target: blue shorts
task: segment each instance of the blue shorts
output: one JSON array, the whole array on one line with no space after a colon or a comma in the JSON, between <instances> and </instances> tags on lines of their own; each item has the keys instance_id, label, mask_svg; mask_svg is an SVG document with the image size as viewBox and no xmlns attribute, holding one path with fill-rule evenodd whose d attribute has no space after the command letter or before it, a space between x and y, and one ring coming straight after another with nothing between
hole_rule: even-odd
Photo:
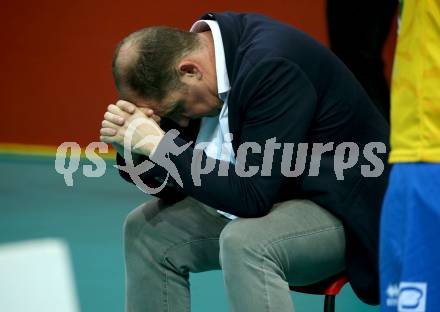
<instances>
[{"instance_id":1,"label":"blue shorts","mask_svg":"<svg viewBox=\"0 0 440 312\"><path fill-rule=\"evenodd\" d=\"M384 201L381 222L380 245L380 271L381 311L416 312L428 312L440 311L440 164L418 163L400 163L393 166L390 177L390 183Z\"/></svg>"}]
</instances>

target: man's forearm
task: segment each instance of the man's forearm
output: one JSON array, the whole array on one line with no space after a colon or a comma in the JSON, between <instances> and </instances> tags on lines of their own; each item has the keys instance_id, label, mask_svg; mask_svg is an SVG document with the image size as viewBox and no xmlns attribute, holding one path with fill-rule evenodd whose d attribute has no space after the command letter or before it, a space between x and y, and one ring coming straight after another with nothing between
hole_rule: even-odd
<instances>
[{"instance_id":1,"label":"man's forearm","mask_svg":"<svg viewBox=\"0 0 440 312\"><path fill-rule=\"evenodd\" d=\"M156 164L155 166L146 172L140 175L141 181L151 188L159 188L165 180L167 176L166 170ZM175 183L168 182L162 190L153 195L163 200L168 202L172 202L180 200L187 196ZM140 164L143 161L149 159L147 156L143 156L138 154L134 154L133 163L135 166ZM123 170L119 170L120 176L125 180L130 183L135 184L129 174ZM122 155L118 151L116 161L118 166L126 166L126 162Z\"/></svg>"}]
</instances>

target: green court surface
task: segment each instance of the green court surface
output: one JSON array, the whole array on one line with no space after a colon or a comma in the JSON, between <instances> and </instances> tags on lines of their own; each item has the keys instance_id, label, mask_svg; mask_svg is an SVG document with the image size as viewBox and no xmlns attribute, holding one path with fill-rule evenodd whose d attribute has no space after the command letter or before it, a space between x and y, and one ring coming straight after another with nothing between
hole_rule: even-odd
<instances>
[{"instance_id":1,"label":"green court surface","mask_svg":"<svg viewBox=\"0 0 440 312\"><path fill-rule=\"evenodd\" d=\"M105 175L99 178L87 178L82 175L82 165L91 164L88 159L81 159L79 170L73 176L74 186L67 187L62 176L54 170L54 158L0 154L0 243L4 243L45 237L60 238L67 242L71 253L76 285L82 312L104 311L109 312L123 311L124 301L124 277L122 247L122 227L125 217L131 209L150 198L135 187L122 180L111 162L107 162L107 169ZM227 311L227 306L221 271L191 274L192 312L214 312ZM354 295L350 287L346 286L337 299L337 311L364 312L380 311L377 307L370 307L360 302ZM322 311L322 296L293 294L297 312L305 312ZM243 297L247 291L243 288Z\"/></svg>"}]
</instances>

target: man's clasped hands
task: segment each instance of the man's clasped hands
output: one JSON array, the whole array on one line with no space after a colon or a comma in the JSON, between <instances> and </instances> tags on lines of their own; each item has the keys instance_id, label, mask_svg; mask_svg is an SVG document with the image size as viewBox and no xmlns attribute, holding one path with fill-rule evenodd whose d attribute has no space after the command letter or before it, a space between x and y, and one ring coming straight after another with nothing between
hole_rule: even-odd
<instances>
[{"instance_id":1,"label":"man's clasped hands","mask_svg":"<svg viewBox=\"0 0 440 312\"><path fill-rule=\"evenodd\" d=\"M160 127L158 123L160 119L151 108L138 107L132 103L124 100L120 100L115 103L108 106L101 125L100 134L100 139L102 142L112 144L115 149L124 156L124 139L130 131L131 138L126 144L125 148L129 148L132 153L141 155L150 156L157 147L164 135L164 131Z\"/></svg>"}]
</instances>

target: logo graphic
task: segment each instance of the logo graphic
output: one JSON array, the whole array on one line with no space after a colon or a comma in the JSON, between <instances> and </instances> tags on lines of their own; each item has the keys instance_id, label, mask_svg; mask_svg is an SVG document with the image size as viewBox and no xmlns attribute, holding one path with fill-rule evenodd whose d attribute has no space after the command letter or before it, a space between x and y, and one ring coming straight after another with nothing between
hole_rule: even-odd
<instances>
[{"instance_id":1,"label":"logo graphic","mask_svg":"<svg viewBox=\"0 0 440 312\"><path fill-rule=\"evenodd\" d=\"M426 302L427 287L427 283L409 282L400 282L400 289L398 301L398 312L425 312Z\"/></svg>"},{"instance_id":2,"label":"logo graphic","mask_svg":"<svg viewBox=\"0 0 440 312\"><path fill-rule=\"evenodd\" d=\"M178 185L183 188L183 182L178 169L185 170L186 183L191 183L195 186L202 186L202 175L215 174L220 177L228 176L233 170L239 178L248 178L259 174L263 176L271 176L274 165L276 174L291 178L304 175L313 176L318 176L320 172L321 161L325 153L333 153L333 171L337 180L344 180L344 172L354 168L358 164L361 153L360 147L355 142L343 142L334 147L334 142L320 143L300 143L278 142L275 137L266 140L263 147L261 143L253 142L242 142L237 149L236 156L231 144L232 134L227 134L223 143L217 144L216 140L207 142L199 142L192 151L192 155L184 154L185 158L176 158L170 156L178 156L188 149L192 142L185 143L181 146L177 145L175 140L180 133L177 129L172 129L162 135L162 131L156 135L144 135L145 131L137 131L138 127L149 122L144 118L137 118L128 124L123 140L123 151L119 150L121 142L115 147L125 160L125 165L115 165L117 169L127 173L136 186L142 191L149 194L156 194L163 190L165 186L173 187ZM79 169L81 152L81 146L75 142L64 142L57 150L55 162L55 170L63 176L67 186L73 186L73 174ZM381 142L370 142L363 147L361 160L363 164L356 167L365 178L379 177L383 172L385 168L383 161L377 154L386 154L386 145ZM86 148L85 155L94 165L83 165L83 174L88 177L99 177L104 175L106 168L106 162L95 152L96 148L101 153L108 153L108 144L101 142L92 142ZM134 164L133 153L150 156L142 162ZM154 181L161 183L158 187L149 187L143 181ZM390 301L397 305L397 294L388 295ZM156 147L156 150L144 149L148 145ZM157 168L154 173L152 169L157 165L166 171ZM192 182L188 178L188 171L190 171ZM253 158L253 162L247 162L247 158ZM149 177L144 175L151 170ZM326 169L330 169L327 160ZM216 168L218 172L211 172Z\"/></svg>"},{"instance_id":3,"label":"logo graphic","mask_svg":"<svg viewBox=\"0 0 440 312\"><path fill-rule=\"evenodd\" d=\"M180 147L174 143L174 139L179 135L179 131L175 129L168 131L161 140L161 144L160 148L156 149L150 157L153 162L148 159L137 165L134 164L131 152L132 148L133 136L137 127L146 122L144 118L137 118L130 123L124 137L124 158L126 162L126 166L121 166L115 165L115 167L129 174L131 179L138 188L144 192L150 194L155 194L159 192L168 184L169 175L178 183L180 187L183 187L183 183L175 165L169 158L169 154L175 155L177 156L187 149L191 145L192 141ZM149 187L143 182L140 176L153 168L156 164L164 168L167 172L166 177L158 187ZM158 141L158 136L152 135L147 135L133 147L135 149L147 144L150 144Z\"/></svg>"},{"instance_id":4,"label":"logo graphic","mask_svg":"<svg viewBox=\"0 0 440 312\"><path fill-rule=\"evenodd\" d=\"M386 305L389 306L397 306L398 302L399 294L399 288L397 284L389 284L387 289L386 292L387 297L386 301Z\"/></svg>"}]
</instances>

